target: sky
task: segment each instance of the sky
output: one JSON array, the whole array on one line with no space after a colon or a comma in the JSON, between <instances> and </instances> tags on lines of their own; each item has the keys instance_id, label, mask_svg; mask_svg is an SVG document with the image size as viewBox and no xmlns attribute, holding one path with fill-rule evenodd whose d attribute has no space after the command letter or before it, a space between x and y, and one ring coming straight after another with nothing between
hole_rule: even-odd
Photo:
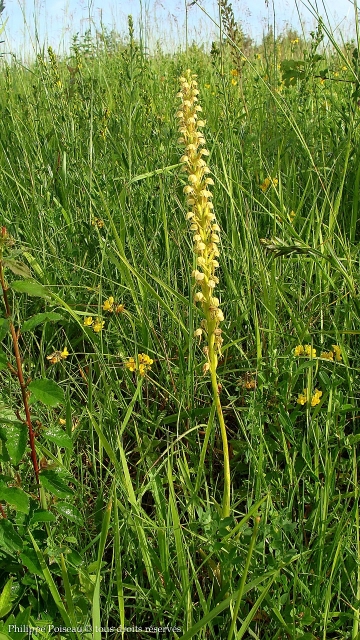
<instances>
[{"instance_id":1,"label":"sky","mask_svg":"<svg viewBox=\"0 0 360 640\"><path fill-rule=\"evenodd\" d=\"M145 39L150 48L158 41L164 48L171 48L175 45L185 46L185 22L187 14L188 26L188 39L210 43L218 33L218 13L216 0L197 0L202 9L198 6L190 6L191 0L5 0L5 10L0 19L0 24L6 22L5 30L0 37L6 41L1 46L0 51L12 52L23 57L31 57L45 46L51 45L59 54L67 50L72 35L76 33L83 34L90 26L94 34L96 29L100 30L102 25L109 29L113 28L120 33L127 33L127 14L133 14L136 30L136 35L139 36L139 24L145 25ZM287 25L291 25L300 31L299 12L308 32L315 25L312 8L316 8L335 32L340 33L347 39L354 36L354 3L350 0L231 0L236 20L241 21L245 31L255 39L259 39L268 25L274 23L274 13L277 31L281 31Z\"/></svg>"}]
</instances>

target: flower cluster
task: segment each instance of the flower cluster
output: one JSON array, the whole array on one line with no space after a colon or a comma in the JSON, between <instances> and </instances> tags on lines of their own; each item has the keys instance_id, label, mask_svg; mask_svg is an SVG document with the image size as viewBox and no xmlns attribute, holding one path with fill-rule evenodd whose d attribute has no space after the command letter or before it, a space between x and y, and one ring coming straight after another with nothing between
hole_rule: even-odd
<instances>
[{"instance_id":1,"label":"flower cluster","mask_svg":"<svg viewBox=\"0 0 360 640\"><path fill-rule=\"evenodd\" d=\"M114 313L118 314L123 312L125 308L123 304L116 304L114 300L114 297L110 296L104 302L102 306L103 310L108 312L111 313L116 312Z\"/></svg>"},{"instance_id":2,"label":"flower cluster","mask_svg":"<svg viewBox=\"0 0 360 640\"><path fill-rule=\"evenodd\" d=\"M341 348L337 345L332 345L332 350L331 350L327 352L322 352L320 356L322 358L332 361L334 360L338 362L342 361Z\"/></svg>"},{"instance_id":3,"label":"flower cluster","mask_svg":"<svg viewBox=\"0 0 360 640\"><path fill-rule=\"evenodd\" d=\"M49 360L51 364L55 364L61 361L62 360L66 359L69 354L69 353L66 346L62 351L56 351L51 354L47 356L47 360Z\"/></svg>"},{"instance_id":4,"label":"flower cluster","mask_svg":"<svg viewBox=\"0 0 360 640\"><path fill-rule=\"evenodd\" d=\"M91 224L99 228L103 228L104 226L104 221L102 219L95 217L92 220Z\"/></svg>"},{"instance_id":5,"label":"flower cluster","mask_svg":"<svg viewBox=\"0 0 360 640\"><path fill-rule=\"evenodd\" d=\"M315 389L314 393L310 397L309 390L304 388L303 393L302 393L298 395L297 403L303 405L304 405L309 402L310 402L311 407L314 407L320 403L320 399L322 395L322 391Z\"/></svg>"},{"instance_id":6,"label":"flower cluster","mask_svg":"<svg viewBox=\"0 0 360 640\"><path fill-rule=\"evenodd\" d=\"M134 357L130 357L128 361L126 362L125 366L132 372L137 371L141 377L144 377L148 370L150 370L154 360L150 358L147 354L142 353L137 356L137 363Z\"/></svg>"},{"instance_id":7,"label":"flower cluster","mask_svg":"<svg viewBox=\"0 0 360 640\"><path fill-rule=\"evenodd\" d=\"M101 332L105 324L105 321L103 321L98 317L94 320L91 316L84 318L84 326L88 327L92 327L93 331L97 333Z\"/></svg>"},{"instance_id":8,"label":"flower cluster","mask_svg":"<svg viewBox=\"0 0 360 640\"><path fill-rule=\"evenodd\" d=\"M180 78L181 89L177 96L181 101L180 108L176 115L179 121L179 131L181 135L178 143L185 146L185 153L181 158L183 169L188 175L188 183L184 188L188 210L186 217L190 224L190 229L193 233L194 249L196 256L197 268L191 273L199 290L195 294L194 301L201 303L205 318L195 332L195 336L201 338L203 331L208 335L209 340L213 339L216 352L220 354L223 340L221 336L221 330L218 325L224 319L223 312L219 307L220 301L214 294L214 290L219 281L215 273L218 264L220 235L218 235L220 228L216 221L210 188L214 183L209 175L210 171L204 158L209 157L209 152L205 147L206 142L201 129L205 126L205 122L198 117L202 109L198 102L198 93L196 75L187 70L184 76ZM204 373L210 369L210 365L208 361L204 366Z\"/></svg>"},{"instance_id":9,"label":"flower cluster","mask_svg":"<svg viewBox=\"0 0 360 640\"><path fill-rule=\"evenodd\" d=\"M336 361L338 362L342 361L341 348L337 345L332 345L332 350L327 352L323 352L320 354L320 358L332 361ZM313 358L317 358L317 353L315 348L311 347L308 343L307 345L297 345L294 350L294 354L296 357L304 355Z\"/></svg>"},{"instance_id":10,"label":"flower cluster","mask_svg":"<svg viewBox=\"0 0 360 640\"><path fill-rule=\"evenodd\" d=\"M308 345L297 345L294 350L294 355L297 356L305 355L311 358L316 358L317 354L316 349L311 346L312 345L306 344Z\"/></svg>"},{"instance_id":11,"label":"flower cluster","mask_svg":"<svg viewBox=\"0 0 360 640\"><path fill-rule=\"evenodd\" d=\"M264 181L260 186L260 190L261 189L264 194L272 184L275 188L278 184L278 180L276 177L272 178L270 177L266 177Z\"/></svg>"}]
</instances>

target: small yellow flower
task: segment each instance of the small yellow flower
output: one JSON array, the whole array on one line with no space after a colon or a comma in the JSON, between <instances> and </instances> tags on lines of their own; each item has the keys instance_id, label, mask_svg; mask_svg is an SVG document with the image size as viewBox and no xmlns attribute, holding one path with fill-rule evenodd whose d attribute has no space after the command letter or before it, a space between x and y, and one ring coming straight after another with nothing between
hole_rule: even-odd
<instances>
[{"instance_id":1,"label":"small yellow flower","mask_svg":"<svg viewBox=\"0 0 360 640\"><path fill-rule=\"evenodd\" d=\"M64 359L66 359L69 354L69 353L66 347L61 351L56 351L51 354L47 356L47 360L49 360L51 364L55 364L59 362Z\"/></svg>"},{"instance_id":2,"label":"small yellow flower","mask_svg":"<svg viewBox=\"0 0 360 640\"><path fill-rule=\"evenodd\" d=\"M342 65L342 71L347 71L348 69L348 67L344 65L343 67Z\"/></svg>"},{"instance_id":3,"label":"small yellow flower","mask_svg":"<svg viewBox=\"0 0 360 640\"><path fill-rule=\"evenodd\" d=\"M104 327L105 321L101 321L101 319L100 318L96 318L96 320L92 326L93 326L93 328L94 332L98 333L102 331L103 327Z\"/></svg>"},{"instance_id":4,"label":"small yellow flower","mask_svg":"<svg viewBox=\"0 0 360 640\"><path fill-rule=\"evenodd\" d=\"M231 81L231 84L234 86L238 85L237 84L237 80L233 78Z\"/></svg>"},{"instance_id":5,"label":"small yellow flower","mask_svg":"<svg viewBox=\"0 0 360 640\"><path fill-rule=\"evenodd\" d=\"M334 355L333 351L328 351L330 352L322 352L320 356L320 358L328 360L333 361L334 357Z\"/></svg>"},{"instance_id":6,"label":"small yellow flower","mask_svg":"<svg viewBox=\"0 0 360 640\"><path fill-rule=\"evenodd\" d=\"M97 226L99 228L103 228L104 226L104 222L103 220L96 217L94 218L93 218L91 223L93 226Z\"/></svg>"},{"instance_id":7,"label":"small yellow flower","mask_svg":"<svg viewBox=\"0 0 360 640\"><path fill-rule=\"evenodd\" d=\"M84 326L92 326L93 324L93 319L90 315L90 317L86 317L84 320Z\"/></svg>"},{"instance_id":8,"label":"small yellow flower","mask_svg":"<svg viewBox=\"0 0 360 640\"><path fill-rule=\"evenodd\" d=\"M125 309L125 306L123 304L119 304L115 306L115 313L118 314L123 313Z\"/></svg>"},{"instance_id":9,"label":"small yellow flower","mask_svg":"<svg viewBox=\"0 0 360 640\"><path fill-rule=\"evenodd\" d=\"M275 188L278 184L278 179L276 178L266 177L264 181L260 186L260 187L264 194L272 184Z\"/></svg>"},{"instance_id":10,"label":"small yellow flower","mask_svg":"<svg viewBox=\"0 0 360 640\"><path fill-rule=\"evenodd\" d=\"M255 55L255 59L260 60L261 59L261 55L262 54L258 53L256 54Z\"/></svg>"},{"instance_id":11,"label":"small yellow flower","mask_svg":"<svg viewBox=\"0 0 360 640\"><path fill-rule=\"evenodd\" d=\"M135 359L132 357L126 362L125 366L132 372L133 372L136 370L136 366Z\"/></svg>"},{"instance_id":12,"label":"small yellow flower","mask_svg":"<svg viewBox=\"0 0 360 640\"><path fill-rule=\"evenodd\" d=\"M114 310L114 299L111 295L104 303L102 307L104 311L109 311L111 314Z\"/></svg>"},{"instance_id":13,"label":"small yellow flower","mask_svg":"<svg viewBox=\"0 0 360 640\"><path fill-rule=\"evenodd\" d=\"M290 44L294 45L299 43L299 38L296 38L290 42L292 43Z\"/></svg>"},{"instance_id":14,"label":"small yellow flower","mask_svg":"<svg viewBox=\"0 0 360 640\"><path fill-rule=\"evenodd\" d=\"M205 84L204 87L206 89L210 89L211 85L209 84Z\"/></svg>"},{"instance_id":15,"label":"small yellow flower","mask_svg":"<svg viewBox=\"0 0 360 640\"><path fill-rule=\"evenodd\" d=\"M315 392L311 400L311 406L314 407L320 403L320 399L322 395L322 391L315 389Z\"/></svg>"},{"instance_id":16,"label":"small yellow flower","mask_svg":"<svg viewBox=\"0 0 360 640\"><path fill-rule=\"evenodd\" d=\"M311 345L305 345L304 349L305 353L305 355L311 358L316 358L316 349L311 347Z\"/></svg>"},{"instance_id":17,"label":"small yellow flower","mask_svg":"<svg viewBox=\"0 0 360 640\"><path fill-rule=\"evenodd\" d=\"M62 418L58 418L60 419L58 421L60 425L64 425L66 424L66 420Z\"/></svg>"},{"instance_id":18,"label":"small yellow flower","mask_svg":"<svg viewBox=\"0 0 360 640\"><path fill-rule=\"evenodd\" d=\"M294 350L294 355L297 356L304 355L304 349L303 345L297 345Z\"/></svg>"},{"instance_id":19,"label":"small yellow flower","mask_svg":"<svg viewBox=\"0 0 360 640\"><path fill-rule=\"evenodd\" d=\"M341 350L339 346L337 345L332 345L333 350L335 355L335 360L339 362L342 360Z\"/></svg>"},{"instance_id":20,"label":"small yellow flower","mask_svg":"<svg viewBox=\"0 0 360 640\"><path fill-rule=\"evenodd\" d=\"M303 405L307 403L308 399L308 390L304 388L303 393L302 393L298 395L297 403Z\"/></svg>"},{"instance_id":21,"label":"small yellow flower","mask_svg":"<svg viewBox=\"0 0 360 640\"><path fill-rule=\"evenodd\" d=\"M146 354L143 353L138 355L138 363L136 363L135 358L131 357L124 365L132 372L138 371L139 375L143 378L147 372L151 367L153 363L153 359L152 359Z\"/></svg>"},{"instance_id":22,"label":"small yellow flower","mask_svg":"<svg viewBox=\"0 0 360 640\"><path fill-rule=\"evenodd\" d=\"M239 73L237 69L232 69L231 72L231 74L233 78L238 77Z\"/></svg>"}]
</instances>

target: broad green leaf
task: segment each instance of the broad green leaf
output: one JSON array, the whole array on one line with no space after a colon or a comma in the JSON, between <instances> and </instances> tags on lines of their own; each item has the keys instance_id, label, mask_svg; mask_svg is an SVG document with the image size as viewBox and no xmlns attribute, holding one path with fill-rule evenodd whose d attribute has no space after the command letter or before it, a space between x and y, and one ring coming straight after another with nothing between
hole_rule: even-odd
<instances>
[{"instance_id":1,"label":"broad green leaf","mask_svg":"<svg viewBox=\"0 0 360 640\"><path fill-rule=\"evenodd\" d=\"M0 595L0 618L4 617L11 611L12 605L12 588L13 578L10 578L5 585Z\"/></svg>"},{"instance_id":2,"label":"broad green leaf","mask_svg":"<svg viewBox=\"0 0 360 640\"><path fill-rule=\"evenodd\" d=\"M73 490L65 483L63 478L60 472L51 470L45 470L40 473L40 477L41 483L46 490L51 493L61 498L66 497L73 494Z\"/></svg>"},{"instance_id":3,"label":"broad green leaf","mask_svg":"<svg viewBox=\"0 0 360 640\"><path fill-rule=\"evenodd\" d=\"M59 502L54 505L56 510L63 516L72 522L80 526L84 525L83 524L83 519L81 514L78 509L71 505L65 502Z\"/></svg>"},{"instance_id":4,"label":"broad green leaf","mask_svg":"<svg viewBox=\"0 0 360 640\"><path fill-rule=\"evenodd\" d=\"M23 280L21 281L15 281L11 283L11 289L19 293L23 293L27 294L31 296L40 297L48 299L50 296L49 291L41 284L35 281L31 280Z\"/></svg>"},{"instance_id":5,"label":"broad green leaf","mask_svg":"<svg viewBox=\"0 0 360 640\"><path fill-rule=\"evenodd\" d=\"M24 322L21 328L21 332L29 331L33 329L37 326L47 321L51 321L55 322L63 319L62 315L56 312L46 312L44 313L40 313L33 316Z\"/></svg>"},{"instance_id":6,"label":"broad green leaf","mask_svg":"<svg viewBox=\"0 0 360 640\"><path fill-rule=\"evenodd\" d=\"M0 519L0 547L10 553L21 551L23 547L23 543L21 538L16 532L11 522L7 519Z\"/></svg>"},{"instance_id":7,"label":"broad green leaf","mask_svg":"<svg viewBox=\"0 0 360 640\"><path fill-rule=\"evenodd\" d=\"M56 518L54 514L49 511L45 510L38 510L33 513L33 514L30 521L30 524L34 524L40 522L55 522Z\"/></svg>"},{"instance_id":8,"label":"broad green leaf","mask_svg":"<svg viewBox=\"0 0 360 640\"><path fill-rule=\"evenodd\" d=\"M42 379L32 381L28 387L35 399L41 402L47 406L54 407L60 404L64 403L65 399L64 397L64 393L60 386L54 381L49 379L44 378Z\"/></svg>"},{"instance_id":9,"label":"broad green leaf","mask_svg":"<svg viewBox=\"0 0 360 640\"><path fill-rule=\"evenodd\" d=\"M72 438L59 426L55 425L46 430L44 434L45 438L50 441L55 443L57 446L70 449L72 448Z\"/></svg>"},{"instance_id":10,"label":"broad green leaf","mask_svg":"<svg viewBox=\"0 0 360 640\"><path fill-rule=\"evenodd\" d=\"M28 514L29 512L29 498L27 494L21 489L16 487L3 487L1 490L1 498L4 500L18 511Z\"/></svg>"},{"instance_id":11,"label":"broad green leaf","mask_svg":"<svg viewBox=\"0 0 360 640\"><path fill-rule=\"evenodd\" d=\"M31 278L31 272L29 268L23 263L13 259L4 259L3 262L4 266L8 268L16 275L18 275L25 278Z\"/></svg>"},{"instance_id":12,"label":"broad green leaf","mask_svg":"<svg viewBox=\"0 0 360 640\"><path fill-rule=\"evenodd\" d=\"M34 549L26 548L20 555L21 560L23 564L27 567L31 574L35 574L43 577L43 573L35 551Z\"/></svg>"},{"instance_id":13,"label":"broad green leaf","mask_svg":"<svg viewBox=\"0 0 360 640\"><path fill-rule=\"evenodd\" d=\"M26 449L28 438L28 433L27 426L18 422L9 422L5 427L0 425L0 439L5 440L5 446L11 461L14 466L18 465L24 455ZM0 423L5 421L0 419Z\"/></svg>"}]
</instances>

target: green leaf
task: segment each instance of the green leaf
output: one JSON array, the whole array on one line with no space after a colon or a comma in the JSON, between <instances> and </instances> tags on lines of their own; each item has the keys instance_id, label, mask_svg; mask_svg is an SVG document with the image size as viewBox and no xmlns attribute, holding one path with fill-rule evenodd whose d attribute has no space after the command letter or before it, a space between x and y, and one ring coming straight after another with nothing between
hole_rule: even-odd
<instances>
[{"instance_id":1,"label":"green leaf","mask_svg":"<svg viewBox=\"0 0 360 640\"><path fill-rule=\"evenodd\" d=\"M31 611L31 607L28 607L19 612L15 619L13 615L7 619L6 623L9 629L9 624L14 624L18 628L22 626L25 630L29 623L30 615ZM23 639L30 636L26 631L20 632L18 629L13 631L9 631L9 635L12 640L25 640Z\"/></svg>"},{"instance_id":2,"label":"green leaf","mask_svg":"<svg viewBox=\"0 0 360 640\"><path fill-rule=\"evenodd\" d=\"M21 551L23 547L23 543L21 538L16 532L11 522L7 519L0 519L0 546L12 555L14 551L15 552Z\"/></svg>"},{"instance_id":3,"label":"green leaf","mask_svg":"<svg viewBox=\"0 0 360 640\"><path fill-rule=\"evenodd\" d=\"M19 281L15 281L11 283L11 289L19 293L23 293L27 294L31 296L40 297L44 298L49 299L50 297L49 291L41 284L35 281L31 280L23 280Z\"/></svg>"},{"instance_id":4,"label":"green leaf","mask_svg":"<svg viewBox=\"0 0 360 640\"><path fill-rule=\"evenodd\" d=\"M21 560L23 564L27 567L31 574L35 574L43 577L43 573L35 551L34 549L26 548L20 555Z\"/></svg>"},{"instance_id":5,"label":"green leaf","mask_svg":"<svg viewBox=\"0 0 360 640\"><path fill-rule=\"evenodd\" d=\"M2 341L4 337L5 337L9 330L9 320L6 318L0 318L0 341Z\"/></svg>"},{"instance_id":6,"label":"green leaf","mask_svg":"<svg viewBox=\"0 0 360 640\"><path fill-rule=\"evenodd\" d=\"M54 514L46 510L38 510L33 513L33 514L30 521L30 524L35 524L39 522L55 522L56 518Z\"/></svg>"},{"instance_id":7,"label":"green leaf","mask_svg":"<svg viewBox=\"0 0 360 640\"><path fill-rule=\"evenodd\" d=\"M23 263L13 259L3 259L3 265L8 268L16 275L18 275L25 278L31 278L31 272L29 268Z\"/></svg>"},{"instance_id":8,"label":"green leaf","mask_svg":"<svg viewBox=\"0 0 360 640\"><path fill-rule=\"evenodd\" d=\"M74 494L73 490L68 487L65 483L62 476L60 471L48 470L44 469L40 474L41 483L46 490L60 498L68 496Z\"/></svg>"},{"instance_id":9,"label":"green leaf","mask_svg":"<svg viewBox=\"0 0 360 640\"><path fill-rule=\"evenodd\" d=\"M28 514L29 512L29 497L22 489L14 487L3 487L1 490L1 498L4 500L18 511Z\"/></svg>"},{"instance_id":10,"label":"green leaf","mask_svg":"<svg viewBox=\"0 0 360 640\"><path fill-rule=\"evenodd\" d=\"M55 443L57 446L65 448L72 449L72 440L70 436L60 427L55 425L46 430L45 434L45 438L50 441Z\"/></svg>"},{"instance_id":11,"label":"green leaf","mask_svg":"<svg viewBox=\"0 0 360 640\"><path fill-rule=\"evenodd\" d=\"M46 322L47 321L51 321L55 322L63 319L62 315L56 312L47 312L43 313L40 313L33 316L24 322L21 328L21 332L29 331L33 329L37 326Z\"/></svg>"},{"instance_id":12,"label":"green leaf","mask_svg":"<svg viewBox=\"0 0 360 640\"><path fill-rule=\"evenodd\" d=\"M54 505L56 510L63 516L72 522L80 526L84 525L83 524L83 519L78 509L71 505L65 502L59 502Z\"/></svg>"},{"instance_id":13,"label":"green leaf","mask_svg":"<svg viewBox=\"0 0 360 640\"><path fill-rule=\"evenodd\" d=\"M44 378L42 379L32 381L28 387L35 399L38 400L47 406L54 407L65 402L64 393L60 386L54 381L49 379Z\"/></svg>"},{"instance_id":14,"label":"green leaf","mask_svg":"<svg viewBox=\"0 0 360 640\"><path fill-rule=\"evenodd\" d=\"M8 368L8 360L5 353L4 352L0 352L0 371Z\"/></svg>"},{"instance_id":15,"label":"green leaf","mask_svg":"<svg viewBox=\"0 0 360 640\"><path fill-rule=\"evenodd\" d=\"M28 434L27 426L19 422L9 422L6 427L0 425L0 439L5 440L5 446L11 461L14 466L18 465L24 455L27 446ZM0 412L0 423L2 422L1 417L2 417Z\"/></svg>"},{"instance_id":16,"label":"green leaf","mask_svg":"<svg viewBox=\"0 0 360 640\"><path fill-rule=\"evenodd\" d=\"M10 578L5 585L0 596L0 618L4 617L11 611L13 598L12 595L12 588L13 578Z\"/></svg>"}]
</instances>

